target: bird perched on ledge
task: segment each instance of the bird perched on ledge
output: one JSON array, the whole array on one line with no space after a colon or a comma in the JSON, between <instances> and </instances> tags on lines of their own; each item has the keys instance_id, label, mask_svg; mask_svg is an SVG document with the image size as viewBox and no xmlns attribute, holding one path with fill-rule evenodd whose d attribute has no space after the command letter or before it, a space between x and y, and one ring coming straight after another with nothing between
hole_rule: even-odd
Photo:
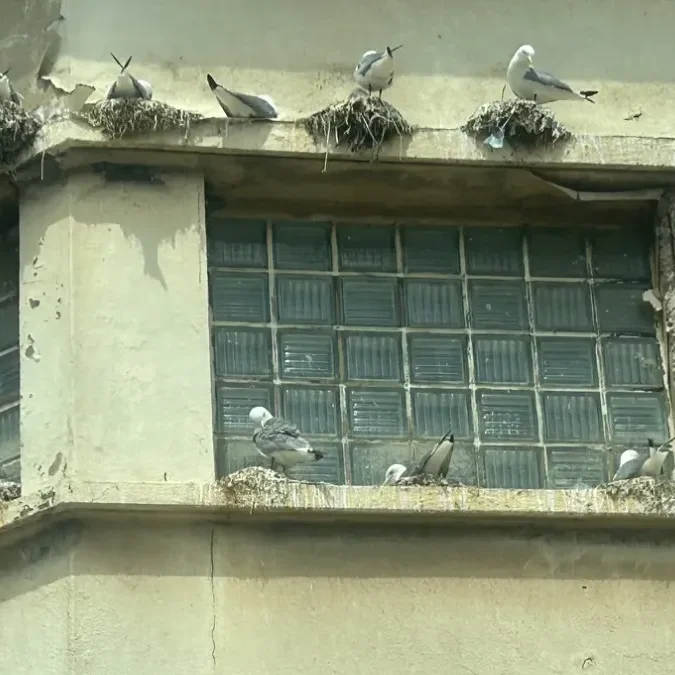
<instances>
[{"instance_id":1,"label":"bird perched on ledge","mask_svg":"<svg viewBox=\"0 0 675 675\"><path fill-rule=\"evenodd\" d=\"M671 450L667 443L657 448L650 437L648 443L650 456L645 460L640 457L639 453L634 450L627 450L622 453L620 460L620 465L613 478L612 481L630 479L645 476L651 477L656 479L660 476L665 460Z\"/></svg>"},{"instance_id":2,"label":"bird perched on ledge","mask_svg":"<svg viewBox=\"0 0 675 675\"><path fill-rule=\"evenodd\" d=\"M115 55L111 53L112 57L120 67L120 72L116 80L110 88L106 97L108 100L115 99L136 99L151 100L153 95L152 86L146 81L135 78L127 69L133 57L130 56L124 65L119 61Z\"/></svg>"},{"instance_id":3,"label":"bird perched on ledge","mask_svg":"<svg viewBox=\"0 0 675 675\"><path fill-rule=\"evenodd\" d=\"M22 105L23 97L15 90L8 77L8 73L12 70L9 68L0 75L0 102L5 103L11 102L20 106Z\"/></svg>"},{"instance_id":4,"label":"bird perched on ledge","mask_svg":"<svg viewBox=\"0 0 675 675\"><path fill-rule=\"evenodd\" d=\"M283 473L297 464L318 461L324 457L323 453L313 449L308 441L302 437L297 427L291 423L279 417L274 418L266 408L258 406L253 408L249 414L249 418L256 426L253 436L253 441L260 455L271 460L271 469Z\"/></svg>"},{"instance_id":5,"label":"bird perched on ledge","mask_svg":"<svg viewBox=\"0 0 675 675\"><path fill-rule=\"evenodd\" d=\"M369 92L369 96L374 91L379 91L380 100L382 96L382 91L388 88L393 84L394 74L394 63L393 52L401 48L402 44L394 48L386 47L386 51L380 52L370 50L364 53L355 68L354 73L354 81L363 89Z\"/></svg>"},{"instance_id":6,"label":"bird perched on ledge","mask_svg":"<svg viewBox=\"0 0 675 675\"><path fill-rule=\"evenodd\" d=\"M516 52L512 58L507 69L507 81L514 94L519 98L534 101L539 104L543 104L561 100L584 100L594 103L591 99L599 91L584 91L576 92L567 84L548 72L535 69L532 65L535 49L529 45L523 45Z\"/></svg>"},{"instance_id":7,"label":"bird perched on ledge","mask_svg":"<svg viewBox=\"0 0 675 675\"><path fill-rule=\"evenodd\" d=\"M272 119L277 118L278 112L273 100L270 97L262 95L258 96L231 91L218 84L210 74L207 74L207 82L222 109L229 118L249 118Z\"/></svg>"},{"instance_id":8,"label":"bird perched on ledge","mask_svg":"<svg viewBox=\"0 0 675 675\"><path fill-rule=\"evenodd\" d=\"M424 455L415 467L409 471L403 464L393 464L386 471L384 485L391 485L396 483L402 478L407 477L418 476L424 474L431 475L443 478L447 477L454 447L454 435L449 430L438 443Z\"/></svg>"}]
</instances>

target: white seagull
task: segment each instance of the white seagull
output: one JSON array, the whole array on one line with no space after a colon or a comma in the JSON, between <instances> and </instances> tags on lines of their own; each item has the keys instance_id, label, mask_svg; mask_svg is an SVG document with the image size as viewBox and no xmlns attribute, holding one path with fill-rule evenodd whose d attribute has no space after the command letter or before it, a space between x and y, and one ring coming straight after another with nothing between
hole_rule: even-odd
<instances>
[{"instance_id":1,"label":"white seagull","mask_svg":"<svg viewBox=\"0 0 675 675\"><path fill-rule=\"evenodd\" d=\"M383 485L390 485L394 484L404 477L418 476L424 474L446 478L448 473L454 447L454 435L449 430L436 445L426 453L412 470L408 470L403 464L393 464L387 469Z\"/></svg>"},{"instance_id":2,"label":"white seagull","mask_svg":"<svg viewBox=\"0 0 675 675\"><path fill-rule=\"evenodd\" d=\"M153 91L149 82L135 78L127 69L132 59L131 55L123 66L115 55L111 53L112 57L120 67L120 72L115 81L110 88L106 97L108 100L115 99L136 99L151 100L153 95Z\"/></svg>"},{"instance_id":3,"label":"white seagull","mask_svg":"<svg viewBox=\"0 0 675 675\"><path fill-rule=\"evenodd\" d=\"M318 461L324 457L323 453L313 449L308 441L302 437L297 427L284 419L273 417L265 407L254 407L249 414L249 418L256 426L253 436L253 441L260 455L271 460L272 471L279 467L281 473L285 473L296 464Z\"/></svg>"},{"instance_id":4,"label":"white seagull","mask_svg":"<svg viewBox=\"0 0 675 675\"><path fill-rule=\"evenodd\" d=\"M382 98L382 91L388 88L392 85L394 77L394 60L393 53L404 45L400 45L393 48L387 46L385 51L379 52L372 50L365 52L356 66L353 75L356 83L370 94L374 91L379 91L379 97Z\"/></svg>"},{"instance_id":5,"label":"white seagull","mask_svg":"<svg viewBox=\"0 0 675 675\"><path fill-rule=\"evenodd\" d=\"M529 45L523 45L516 52L510 62L507 71L507 81L514 94L519 98L534 101L539 104L543 104L561 100L584 100L594 103L591 99L599 91L584 91L576 92L567 84L548 72L537 70L532 66L535 49Z\"/></svg>"},{"instance_id":6,"label":"white seagull","mask_svg":"<svg viewBox=\"0 0 675 675\"><path fill-rule=\"evenodd\" d=\"M279 115L273 100L269 97L264 95L257 96L231 91L218 84L210 74L207 74L207 81L212 92L226 115L231 118L250 118L273 119Z\"/></svg>"},{"instance_id":7,"label":"white seagull","mask_svg":"<svg viewBox=\"0 0 675 675\"><path fill-rule=\"evenodd\" d=\"M15 90L8 77L8 73L12 70L9 68L0 75L0 102L6 103L11 102L20 106L22 105L23 97Z\"/></svg>"},{"instance_id":8,"label":"white seagull","mask_svg":"<svg viewBox=\"0 0 675 675\"><path fill-rule=\"evenodd\" d=\"M670 451L668 444L670 441L658 448L655 447L653 440L648 438L649 456L645 461L635 450L627 450L622 453L620 460L620 465L613 478L614 481L629 479L645 476L651 477L657 479L660 475L665 461Z\"/></svg>"}]
</instances>

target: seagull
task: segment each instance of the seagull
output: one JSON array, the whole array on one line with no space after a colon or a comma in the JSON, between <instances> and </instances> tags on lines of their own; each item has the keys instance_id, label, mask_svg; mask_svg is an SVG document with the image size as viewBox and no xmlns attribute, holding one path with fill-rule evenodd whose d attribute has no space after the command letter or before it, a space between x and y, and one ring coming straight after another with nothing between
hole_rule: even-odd
<instances>
[{"instance_id":1,"label":"seagull","mask_svg":"<svg viewBox=\"0 0 675 675\"><path fill-rule=\"evenodd\" d=\"M665 461L670 451L668 444L670 441L656 449L653 440L649 437L648 442L650 456L645 460L634 450L627 450L622 453L620 460L620 465L613 478L613 481L629 479L645 476L651 477L657 479L660 475Z\"/></svg>"},{"instance_id":2,"label":"seagull","mask_svg":"<svg viewBox=\"0 0 675 675\"><path fill-rule=\"evenodd\" d=\"M567 84L548 72L536 70L531 66L535 51L531 45L523 45L516 52L510 62L507 71L507 81L514 94L519 98L543 104L561 100L584 100L594 103L591 99L599 91L584 91L576 92Z\"/></svg>"},{"instance_id":3,"label":"seagull","mask_svg":"<svg viewBox=\"0 0 675 675\"><path fill-rule=\"evenodd\" d=\"M393 464L386 470L384 485L390 485L394 484L404 477L418 476L423 474L437 476L446 479L454 447L454 435L449 430L436 445L424 455L415 467L411 470L402 464Z\"/></svg>"},{"instance_id":4,"label":"seagull","mask_svg":"<svg viewBox=\"0 0 675 675\"><path fill-rule=\"evenodd\" d=\"M120 72L116 80L112 85L109 90L106 97L108 100L115 99L135 99L152 100L153 92L151 85L147 81L135 78L127 69L132 59L131 55L123 66L115 55L111 53L112 57L120 67Z\"/></svg>"},{"instance_id":5,"label":"seagull","mask_svg":"<svg viewBox=\"0 0 675 675\"><path fill-rule=\"evenodd\" d=\"M355 82L362 88L368 91L369 95L374 91L379 91L380 100L382 96L382 91L388 88L392 85L394 77L394 64L393 53L404 45L400 45L394 48L386 47L386 51L378 52L371 50L365 52L356 66L353 74Z\"/></svg>"},{"instance_id":6,"label":"seagull","mask_svg":"<svg viewBox=\"0 0 675 675\"><path fill-rule=\"evenodd\" d=\"M272 119L277 118L278 112L273 100L270 97L262 95L258 96L245 94L228 90L218 84L210 74L207 74L207 81L212 92L226 115L231 118L251 118Z\"/></svg>"},{"instance_id":7,"label":"seagull","mask_svg":"<svg viewBox=\"0 0 675 675\"><path fill-rule=\"evenodd\" d=\"M313 449L308 441L302 437L297 427L289 422L279 417L275 418L266 408L258 406L251 409L248 417L256 426L253 436L253 441L260 455L271 460L271 468L279 467L281 473L285 473L296 464L318 461L324 457L323 453Z\"/></svg>"},{"instance_id":8,"label":"seagull","mask_svg":"<svg viewBox=\"0 0 675 675\"><path fill-rule=\"evenodd\" d=\"M0 102L5 103L11 102L21 106L22 104L23 98L14 88L7 76L11 69L10 67L0 75Z\"/></svg>"},{"instance_id":9,"label":"seagull","mask_svg":"<svg viewBox=\"0 0 675 675\"><path fill-rule=\"evenodd\" d=\"M385 479L382 485L392 485L394 484L403 477L409 475L407 467L401 464L392 464L387 470L385 474Z\"/></svg>"}]
</instances>

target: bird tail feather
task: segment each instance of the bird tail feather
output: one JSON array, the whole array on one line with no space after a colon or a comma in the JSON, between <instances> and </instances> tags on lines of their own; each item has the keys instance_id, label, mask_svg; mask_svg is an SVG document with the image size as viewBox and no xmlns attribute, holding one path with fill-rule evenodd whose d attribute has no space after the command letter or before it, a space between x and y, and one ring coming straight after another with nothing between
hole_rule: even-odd
<instances>
[{"instance_id":1,"label":"bird tail feather","mask_svg":"<svg viewBox=\"0 0 675 675\"><path fill-rule=\"evenodd\" d=\"M579 92L582 97L586 100L592 103L596 103L593 101L591 97L597 94L598 92L597 90L593 91L594 90L584 90L586 91L581 91Z\"/></svg>"}]
</instances>

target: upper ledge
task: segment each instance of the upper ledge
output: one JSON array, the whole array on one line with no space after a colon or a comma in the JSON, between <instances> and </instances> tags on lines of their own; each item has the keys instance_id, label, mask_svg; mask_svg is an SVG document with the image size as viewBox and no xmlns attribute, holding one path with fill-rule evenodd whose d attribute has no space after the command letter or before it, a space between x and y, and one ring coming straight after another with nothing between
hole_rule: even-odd
<instances>
[{"instance_id":1,"label":"upper ledge","mask_svg":"<svg viewBox=\"0 0 675 675\"><path fill-rule=\"evenodd\" d=\"M675 139L626 136L578 136L559 148L531 152L497 151L475 141L458 129L419 129L408 139L387 143L379 153L379 161L396 161L474 163L497 165L522 164L539 167L555 166L616 168L667 169L675 167ZM113 140L81 123L68 120L50 124L44 127L39 139L20 160L20 165L45 153L57 155L73 148L104 147L116 148L180 150L199 153L264 153L323 157L325 152L315 144L302 127L293 122L242 122L216 118L201 121L189 131L165 132L131 139ZM371 153L356 155L341 151L332 153L328 157L371 160Z\"/></svg>"},{"instance_id":2,"label":"upper ledge","mask_svg":"<svg viewBox=\"0 0 675 675\"><path fill-rule=\"evenodd\" d=\"M145 512L151 514L182 515L211 520L219 518L249 520L253 517L305 521L327 520L349 522L399 523L419 521L426 523L465 523L507 526L538 525L602 529L647 528L651 530L672 529L675 524L675 487L672 482L656 486L650 478L623 483L614 497L603 489L569 490L507 490L466 487L353 487L288 481L263 468L257 467L238 472L221 481L203 484L187 483L67 483L0 505L0 534L55 516L69 517L88 512Z\"/></svg>"}]
</instances>

